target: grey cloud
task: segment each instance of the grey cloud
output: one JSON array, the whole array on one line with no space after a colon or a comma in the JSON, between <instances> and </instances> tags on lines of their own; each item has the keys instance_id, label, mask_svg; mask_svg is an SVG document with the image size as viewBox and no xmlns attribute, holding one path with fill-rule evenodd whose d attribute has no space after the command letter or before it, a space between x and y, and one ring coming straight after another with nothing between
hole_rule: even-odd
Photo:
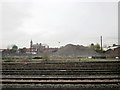
<instances>
[{"instance_id":1,"label":"grey cloud","mask_svg":"<svg viewBox=\"0 0 120 90\"><path fill-rule=\"evenodd\" d=\"M22 23L22 19L26 18L24 17L29 17L29 13L27 11L27 6L24 6L28 4L21 3L23 4L19 3L3 3L2 6L2 24L3 28L2 26L3 29L3 33L5 31L10 32L15 30L19 27L20 27Z\"/></svg>"},{"instance_id":2,"label":"grey cloud","mask_svg":"<svg viewBox=\"0 0 120 90\"><path fill-rule=\"evenodd\" d=\"M60 41L62 46L63 45L69 43L85 44L89 44L93 42L99 42L99 37L103 34L104 38L111 37L116 37L117 31L117 3L111 3L107 2L99 3L94 2L86 3L81 3L77 1L73 3L69 2L63 2L59 3L53 2L55 1L48 3L50 2L39 1L39 3L33 2L35 3L4 3L3 6L2 10L3 10L2 14L3 16L2 20L3 30L2 28L4 42L3 40L3 44L5 48L7 44L16 43L20 46L29 46L29 40L32 39L36 42L47 43L51 45L49 46L56 46L59 44L56 42ZM116 43L117 39L113 40L109 38L105 41L107 44Z\"/></svg>"}]
</instances>

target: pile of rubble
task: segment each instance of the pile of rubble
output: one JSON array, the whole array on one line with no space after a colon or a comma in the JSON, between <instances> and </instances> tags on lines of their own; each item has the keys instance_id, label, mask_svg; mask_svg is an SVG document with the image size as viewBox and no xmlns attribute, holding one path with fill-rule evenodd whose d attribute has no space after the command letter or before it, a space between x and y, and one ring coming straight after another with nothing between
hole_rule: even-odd
<instances>
[{"instance_id":1,"label":"pile of rubble","mask_svg":"<svg viewBox=\"0 0 120 90\"><path fill-rule=\"evenodd\" d=\"M92 49L91 48L80 45L67 44L67 45L61 48L59 48L57 52L53 53L53 56L62 56L75 57L86 57L91 56L98 55L97 52L96 52Z\"/></svg>"}]
</instances>

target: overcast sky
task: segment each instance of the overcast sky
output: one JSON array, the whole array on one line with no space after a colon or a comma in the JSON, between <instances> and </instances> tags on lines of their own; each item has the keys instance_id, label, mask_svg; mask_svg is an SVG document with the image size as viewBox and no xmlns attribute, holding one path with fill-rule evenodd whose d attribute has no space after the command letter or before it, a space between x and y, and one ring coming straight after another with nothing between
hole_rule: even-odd
<instances>
[{"instance_id":1,"label":"overcast sky","mask_svg":"<svg viewBox=\"0 0 120 90\"><path fill-rule=\"evenodd\" d=\"M103 38L103 45L108 45L117 44L118 42L118 3L116 2L81 2L78 0L58 0L60 1L52 0L33 0L35 1L29 0L31 1L21 2L2 2L1 5L1 11L0 13L2 18L1 23L1 27L2 25L1 31L2 37L0 37L2 41L2 45L0 48L6 48L13 44L19 45L17 46L20 47L29 47L30 40L33 40L34 43L41 43L49 45L51 47L56 47L63 46L67 44L73 44L86 45L84 46L89 45L92 43L100 43L100 37L102 34Z\"/></svg>"}]
</instances>

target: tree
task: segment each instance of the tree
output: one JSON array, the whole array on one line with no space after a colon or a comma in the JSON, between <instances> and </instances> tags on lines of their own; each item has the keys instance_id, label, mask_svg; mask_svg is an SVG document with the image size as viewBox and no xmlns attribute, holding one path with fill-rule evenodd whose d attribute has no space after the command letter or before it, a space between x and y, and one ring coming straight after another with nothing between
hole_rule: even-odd
<instances>
[{"instance_id":1,"label":"tree","mask_svg":"<svg viewBox=\"0 0 120 90\"><path fill-rule=\"evenodd\" d=\"M43 57L44 60L47 61L50 59L49 56L50 55L44 54Z\"/></svg>"},{"instance_id":2,"label":"tree","mask_svg":"<svg viewBox=\"0 0 120 90\"><path fill-rule=\"evenodd\" d=\"M99 43L98 45L98 43L94 45L93 42L90 46L90 48L91 48L97 52L101 52L100 45Z\"/></svg>"},{"instance_id":3,"label":"tree","mask_svg":"<svg viewBox=\"0 0 120 90\"><path fill-rule=\"evenodd\" d=\"M90 46L90 48L94 49L94 45L93 42Z\"/></svg>"},{"instance_id":4,"label":"tree","mask_svg":"<svg viewBox=\"0 0 120 90\"><path fill-rule=\"evenodd\" d=\"M16 52L18 50L18 46L17 45L13 45L11 50L14 52Z\"/></svg>"},{"instance_id":5,"label":"tree","mask_svg":"<svg viewBox=\"0 0 120 90\"><path fill-rule=\"evenodd\" d=\"M100 45L97 43L94 47L94 48L96 52L100 52L101 50L100 49Z\"/></svg>"},{"instance_id":6,"label":"tree","mask_svg":"<svg viewBox=\"0 0 120 90\"><path fill-rule=\"evenodd\" d=\"M21 49L19 49L19 51L21 54L25 54L27 50L25 47Z\"/></svg>"}]
</instances>

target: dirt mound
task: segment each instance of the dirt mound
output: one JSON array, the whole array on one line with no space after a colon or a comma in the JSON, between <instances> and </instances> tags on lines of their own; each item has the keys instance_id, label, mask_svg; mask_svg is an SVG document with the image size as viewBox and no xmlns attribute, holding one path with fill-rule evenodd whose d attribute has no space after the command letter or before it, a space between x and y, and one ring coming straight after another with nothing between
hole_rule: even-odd
<instances>
[{"instance_id":1,"label":"dirt mound","mask_svg":"<svg viewBox=\"0 0 120 90\"><path fill-rule=\"evenodd\" d=\"M93 56L98 54L93 50L87 47L80 45L67 44L67 45L59 49L58 50L57 52L52 55L57 56L70 56L75 57L78 56L76 57L81 56Z\"/></svg>"}]
</instances>

